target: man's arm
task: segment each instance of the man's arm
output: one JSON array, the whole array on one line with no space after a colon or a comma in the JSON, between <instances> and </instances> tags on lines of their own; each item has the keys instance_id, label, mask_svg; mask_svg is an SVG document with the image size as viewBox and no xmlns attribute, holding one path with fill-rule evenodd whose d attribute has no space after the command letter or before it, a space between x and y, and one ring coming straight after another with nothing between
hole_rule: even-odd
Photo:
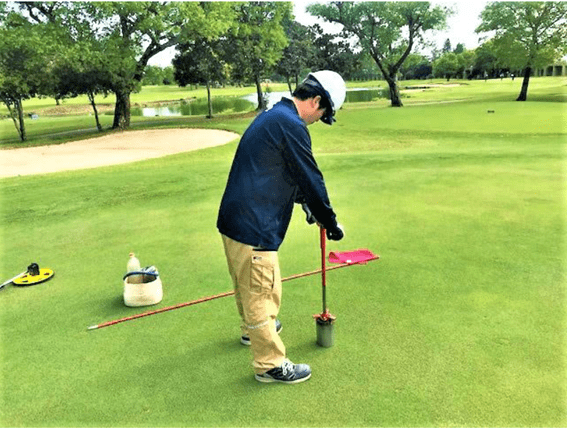
<instances>
[{"instance_id":1,"label":"man's arm","mask_svg":"<svg viewBox=\"0 0 567 430\"><path fill-rule=\"evenodd\" d=\"M336 215L333 210L330 203L323 176L312 154L310 138L306 130L295 130L296 133L288 133L283 152L285 161L295 181L299 186L302 199L301 203L306 206L311 214L308 218L308 222L312 218L320 224L327 230L329 239L336 240L340 240L344 234L336 222Z\"/></svg>"}]
</instances>

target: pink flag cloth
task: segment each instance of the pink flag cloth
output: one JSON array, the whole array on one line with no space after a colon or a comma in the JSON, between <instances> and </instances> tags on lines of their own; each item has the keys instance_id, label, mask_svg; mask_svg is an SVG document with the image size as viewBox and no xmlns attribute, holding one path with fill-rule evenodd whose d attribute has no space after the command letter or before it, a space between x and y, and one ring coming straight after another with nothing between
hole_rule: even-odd
<instances>
[{"instance_id":1,"label":"pink flag cloth","mask_svg":"<svg viewBox=\"0 0 567 430\"><path fill-rule=\"evenodd\" d=\"M370 250L366 249L359 249L354 251L336 252L330 252L329 257L329 263L346 263L353 264L362 263L379 258L377 255L373 254Z\"/></svg>"}]
</instances>

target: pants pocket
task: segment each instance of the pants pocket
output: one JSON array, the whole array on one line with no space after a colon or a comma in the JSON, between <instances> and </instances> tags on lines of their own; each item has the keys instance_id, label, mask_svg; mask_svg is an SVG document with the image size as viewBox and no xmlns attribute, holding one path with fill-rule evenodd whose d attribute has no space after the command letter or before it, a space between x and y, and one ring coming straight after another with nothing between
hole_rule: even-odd
<instances>
[{"instance_id":1,"label":"pants pocket","mask_svg":"<svg viewBox=\"0 0 567 430\"><path fill-rule=\"evenodd\" d=\"M271 256L266 252L259 252L251 254L250 277L250 291L255 293L268 292L272 290L274 285L274 265Z\"/></svg>"}]
</instances>

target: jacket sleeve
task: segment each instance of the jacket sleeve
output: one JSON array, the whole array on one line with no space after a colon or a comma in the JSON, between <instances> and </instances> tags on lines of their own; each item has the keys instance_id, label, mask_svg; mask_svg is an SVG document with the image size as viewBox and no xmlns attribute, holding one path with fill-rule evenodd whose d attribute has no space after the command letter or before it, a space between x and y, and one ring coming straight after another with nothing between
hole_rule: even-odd
<instances>
[{"instance_id":1,"label":"jacket sleeve","mask_svg":"<svg viewBox=\"0 0 567 430\"><path fill-rule=\"evenodd\" d=\"M284 131L285 138L283 142L283 157L292 178L299 188L298 194L302 200L301 203L305 202L317 220L326 228L332 228L337 226L336 216L331 206L325 184L323 176L313 156L311 148L311 140L308 132L305 127L297 127L291 131Z\"/></svg>"}]
</instances>

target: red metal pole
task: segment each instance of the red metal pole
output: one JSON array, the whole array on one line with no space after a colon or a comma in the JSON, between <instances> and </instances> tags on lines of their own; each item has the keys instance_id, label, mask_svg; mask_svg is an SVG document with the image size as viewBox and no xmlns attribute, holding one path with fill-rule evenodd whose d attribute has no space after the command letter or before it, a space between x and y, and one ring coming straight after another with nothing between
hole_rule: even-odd
<instances>
[{"instance_id":1,"label":"red metal pole","mask_svg":"<svg viewBox=\"0 0 567 430\"><path fill-rule=\"evenodd\" d=\"M327 314L326 297L326 230L324 227L320 227L320 236L321 258L322 284L322 290L323 314Z\"/></svg>"},{"instance_id":2,"label":"red metal pole","mask_svg":"<svg viewBox=\"0 0 567 430\"><path fill-rule=\"evenodd\" d=\"M234 291L227 292L215 295L206 297L188 302L166 307L159 309L115 320L92 326L88 327L88 330L91 330L105 327L117 324L123 322L156 314L184 307L227 296L234 295Z\"/></svg>"},{"instance_id":3,"label":"red metal pole","mask_svg":"<svg viewBox=\"0 0 567 430\"><path fill-rule=\"evenodd\" d=\"M88 330L92 330L97 329L140 318L160 313L185 307L204 302L228 296L234 295L234 290L198 299L188 302L178 304L151 311L146 312L99 324L88 327ZM323 272L322 268L313 271L292 275L282 279L282 283L288 281L314 275ZM344 263L325 269L325 272L328 271L364 263ZM364 262L379 259L378 255L376 258L369 259Z\"/></svg>"}]
</instances>

